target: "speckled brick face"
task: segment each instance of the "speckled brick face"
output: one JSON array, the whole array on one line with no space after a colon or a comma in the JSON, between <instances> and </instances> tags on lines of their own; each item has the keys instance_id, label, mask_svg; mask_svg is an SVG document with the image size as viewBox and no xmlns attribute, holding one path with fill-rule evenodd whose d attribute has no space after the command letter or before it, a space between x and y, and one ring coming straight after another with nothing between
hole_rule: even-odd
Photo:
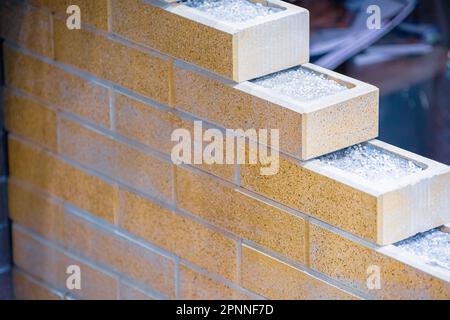
<instances>
[{"instance_id":1,"label":"speckled brick face","mask_svg":"<svg viewBox=\"0 0 450 320\"><path fill-rule=\"evenodd\" d=\"M59 300L63 299L63 294L55 290L53 290L38 280L33 278L29 275L25 275L22 271L14 270L13 273L14 297L18 300Z\"/></svg>"},{"instance_id":2,"label":"speckled brick face","mask_svg":"<svg viewBox=\"0 0 450 320\"><path fill-rule=\"evenodd\" d=\"M111 0L112 31L170 55L197 65L228 77L233 77L233 58L232 35L209 27L200 23L182 17L138 0Z\"/></svg>"},{"instance_id":3,"label":"speckled brick face","mask_svg":"<svg viewBox=\"0 0 450 320\"><path fill-rule=\"evenodd\" d=\"M173 260L156 252L151 250L101 227L72 214L66 213L65 218L64 238L65 244L68 250L102 265L107 266L113 270L122 274L168 298L175 298L175 264Z\"/></svg>"},{"instance_id":4,"label":"speckled brick face","mask_svg":"<svg viewBox=\"0 0 450 320\"><path fill-rule=\"evenodd\" d=\"M18 96L10 92L6 92L4 97L5 101L5 116L6 128L11 132L27 138L52 150L56 151L57 146L56 123L56 113L52 110L41 105L30 99Z\"/></svg>"},{"instance_id":5,"label":"speckled brick face","mask_svg":"<svg viewBox=\"0 0 450 320\"><path fill-rule=\"evenodd\" d=\"M77 0L76 3L70 0L31 0L32 3L39 5L48 9L60 16L64 17L68 17L66 11L69 6L75 4L80 7L82 22L90 24L100 29L104 30L108 30L108 0Z\"/></svg>"},{"instance_id":6,"label":"speckled brick face","mask_svg":"<svg viewBox=\"0 0 450 320\"><path fill-rule=\"evenodd\" d=\"M54 106L60 110L71 113L99 125L106 127L110 127L109 93L106 88L98 85L66 72L59 68L25 54L19 52L7 46L4 46L5 70L5 78L7 85L17 88L27 93L35 96Z\"/></svg>"},{"instance_id":7,"label":"speckled brick face","mask_svg":"<svg viewBox=\"0 0 450 320\"><path fill-rule=\"evenodd\" d=\"M55 60L68 64L99 77L116 83L124 87L162 103L169 103L169 59L165 58L127 46L111 40L103 36L95 34L85 30L68 30L63 21L55 20L54 26L55 40Z\"/></svg>"},{"instance_id":8,"label":"speckled brick face","mask_svg":"<svg viewBox=\"0 0 450 320\"><path fill-rule=\"evenodd\" d=\"M164 200L169 203L172 201L172 181L173 167L172 163L162 160L140 150L101 134L67 119L60 119L58 127L60 153L78 162L105 174L112 178L118 179L138 190Z\"/></svg>"},{"instance_id":9,"label":"speckled brick face","mask_svg":"<svg viewBox=\"0 0 450 320\"><path fill-rule=\"evenodd\" d=\"M233 188L205 175L187 169L177 168L176 178L177 182L177 206L203 218L246 239L250 240L278 253L303 263L305 262L305 242L306 228L304 219L257 200Z\"/></svg>"},{"instance_id":10,"label":"speckled brick face","mask_svg":"<svg viewBox=\"0 0 450 320\"><path fill-rule=\"evenodd\" d=\"M280 167L278 174L267 176L260 175L260 165L243 165L240 172L242 186L265 196L372 242L382 245L392 244L422 232L441 226L449 219L448 205L450 188L450 167L397 148L374 139L367 144L397 156L420 164L425 169L384 185L373 178L367 179L325 163L321 160L314 160L303 162L281 154L279 165Z\"/></svg>"},{"instance_id":11,"label":"speckled brick face","mask_svg":"<svg viewBox=\"0 0 450 320\"><path fill-rule=\"evenodd\" d=\"M448 300L450 296L450 286L448 282L437 278L425 272L382 254L373 249L361 245L319 226L311 224L310 231L310 259L311 267L339 281L376 297L386 299L441 299ZM367 285L369 275L368 270L370 266L377 266L380 271L381 286L379 290L374 289L370 290Z\"/></svg>"},{"instance_id":12,"label":"speckled brick face","mask_svg":"<svg viewBox=\"0 0 450 320\"><path fill-rule=\"evenodd\" d=\"M165 4L157 1L126 0L111 0L112 31L116 33L176 58L196 65L232 80L239 82L255 78L290 67L307 62L309 58L309 13L305 9L282 2L275 3L285 9L274 19L262 18L258 21L253 21L239 24L221 21L210 17L180 3Z\"/></svg>"},{"instance_id":13,"label":"speckled brick face","mask_svg":"<svg viewBox=\"0 0 450 320\"><path fill-rule=\"evenodd\" d=\"M355 299L351 295L304 272L247 246L243 246L242 251L242 266L241 274L243 286L265 297L273 299Z\"/></svg>"},{"instance_id":14,"label":"speckled brick face","mask_svg":"<svg viewBox=\"0 0 450 320\"><path fill-rule=\"evenodd\" d=\"M369 140L378 136L378 108L379 94L377 89L373 91L353 98L304 115L304 120L303 124L304 132L302 159L309 159L326 154L332 151L339 150L348 146Z\"/></svg>"},{"instance_id":15,"label":"speckled brick face","mask_svg":"<svg viewBox=\"0 0 450 320\"><path fill-rule=\"evenodd\" d=\"M278 129L280 134L280 149L286 152L294 154L300 154L302 137L302 116L298 113L224 84L216 80L208 78L204 75L175 66L174 73L175 108L185 111L229 129Z\"/></svg>"},{"instance_id":16,"label":"speckled brick face","mask_svg":"<svg viewBox=\"0 0 450 320\"><path fill-rule=\"evenodd\" d=\"M279 174L269 176L260 175L259 165L244 165L241 169L241 183L244 187L305 213L374 242L377 240L377 198L368 194L306 168L300 162L293 159L281 156Z\"/></svg>"},{"instance_id":17,"label":"speckled brick face","mask_svg":"<svg viewBox=\"0 0 450 320\"><path fill-rule=\"evenodd\" d=\"M52 27L51 18L49 13L25 4L21 1L5 0L0 5L0 36L18 45L26 48L38 54L51 58L53 58L53 50Z\"/></svg>"},{"instance_id":18,"label":"speckled brick face","mask_svg":"<svg viewBox=\"0 0 450 320\"><path fill-rule=\"evenodd\" d=\"M174 107L226 128L259 129L279 129L279 150L303 160L310 159L355 144L374 138L378 135L378 89L372 86L357 82L357 89L350 88L341 96L336 99L332 96L320 101L323 105L319 104L319 100L306 102L281 95L274 91L248 82L238 85L234 85L210 78L205 74L185 69L175 64L174 71ZM315 70L316 66L310 65L307 67Z\"/></svg>"},{"instance_id":19,"label":"speckled brick face","mask_svg":"<svg viewBox=\"0 0 450 320\"><path fill-rule=\"evenodd\" d=\"M66 292L67 267L71 265L78 265L82 273L82 283L81 290L70 293L81 299L115 299L117 292L117 280L112 276L95 269L83 263L79 260L64 253L60 250L50 246L44 242L20 229L15 228L13 233L14 239L14 250L18 267L35 277L47 283L62 292Z\"/></svg>"},{"instance_id":20,"label":"speckled brick face","mask_svg":"<svg viewBox=\"0 0 450 320\"><path fill-rule=\"evenodd\" d=\"M10 176L29 183L43 190L63 199L76 206L110 222L114 222L117 192L115 187L96 177L88 174L60 160L41 150L14 139L9 139L9 146ZM97 197L91 197L94 193Z\"/></svg>"},{"instance_id":21,"label":"speckled brick face","mask_svg":"<svg viewBox=\"0 0 450 320\"><path fill-rule=\"evenodd\" d=\"M8 196L9 210L10 218L16 223L35 232L44 238L53 241L57 243L61 243L63 239L63 211L61 205L34 190L24 187L18 181L10 180L8 185L9 191Z\"/></svg>"},{"instance_id":22,"label":"speckled brick face","mask_svg":"<svg viewBox=\"0 0 450 320\"><path fill-rule=\"evenodd\" d=\"M155 107L117 93L115 96L115 122L116 131L125 137L130 138L170 156L173 148L178 143L171 141L172 132L177 129L184 129L188 131L193 139L194 135L193 122L183 119L173 111L161 110ZM208 164L204 163L197 166L204 170L229 181L235 180L235 164Z\"/></svg>"},{"instance_id":23,"label":"speckled brick face","mask_svg":"<svg viewBox=\"0 0 450 320\"><path fill-rule=\"evenodd\" d=\"M220 275L227 279L236 280L236 242L186 217L181 216L159 206L133 193L121 190L120 194L119 225L126 230L143 238L191 262L196 264L209 271Z\"/></svg>"},{"instance_id":24,"label":"speckled brick face","mask_svg":"<svg viewBox=\"0 0 450 320\"><path fill-rule=\"evenodd\" d=\"M209 277L195 271L186 266L180 265L180 299L187 300L229 300L234 299L243 300L250 299L249 295L243 293L222 283L220 283Z\"/></svg>"}]
</instances>

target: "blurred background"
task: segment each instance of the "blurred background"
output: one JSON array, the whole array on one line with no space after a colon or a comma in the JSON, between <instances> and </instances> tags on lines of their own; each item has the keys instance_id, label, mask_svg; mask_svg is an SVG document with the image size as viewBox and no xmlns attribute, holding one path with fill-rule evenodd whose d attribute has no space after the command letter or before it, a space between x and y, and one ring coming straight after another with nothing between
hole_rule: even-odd
<instances>
[{"instance_id":1,"label":"blurred background","mask_svg":"<svg viewBox=\"0 0 450 320\"><path fill-rule=\"evenodd\" d=\"M311 16L311 48L312 62L366 82L376 85L380 88L380 139L405 149L450 165L450 1L446 0L316 0L290 0L289 2L309 9ZM366 11L372 4L380 7L381 29L371 29L367 28L367 20L375 11Z\"/></svg>"}]
</instances>

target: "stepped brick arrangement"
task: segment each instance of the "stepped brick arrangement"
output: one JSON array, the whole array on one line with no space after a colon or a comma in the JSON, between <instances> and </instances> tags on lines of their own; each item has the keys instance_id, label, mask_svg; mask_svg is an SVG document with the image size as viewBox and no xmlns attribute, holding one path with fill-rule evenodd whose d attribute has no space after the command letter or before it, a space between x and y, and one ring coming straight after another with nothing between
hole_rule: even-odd
<instances>
[{"instance_id":1,"label":"stepped brick arrangement","mask_svg":"<svg viewBox=\"0 0 450 320\"><path fill-rule=\"evenodd\" d=\"M1 10L5 84L4 101L9 156L8 205L12 227L14 295L19 299L441 299L450 299L450 268L446 254L423 255L421 247L433 252L448 243L449 231L443 225L450 222L450 168L374 139L378 133L378 88L308 63L308 11L277 0L259 1L258 10L267 5L275 10L246 22L227 21L195 7L194 2L126 0L78 0L82 15L82 30L68 30L65 10L72 2L57 0L2 1ZM174 164L171 159L173 130L183 128L194 134L194 121L202 121L204 128L227 129L280 129L279 153L279 173L265 176L260 173L261 164ZM81 289L69 289L66 285L68 265L81 267ZM301 86L301 81L322 86L318 92ZM283 82L294 74L296 79L289 85Z\"/></svg>"}]
</instances>

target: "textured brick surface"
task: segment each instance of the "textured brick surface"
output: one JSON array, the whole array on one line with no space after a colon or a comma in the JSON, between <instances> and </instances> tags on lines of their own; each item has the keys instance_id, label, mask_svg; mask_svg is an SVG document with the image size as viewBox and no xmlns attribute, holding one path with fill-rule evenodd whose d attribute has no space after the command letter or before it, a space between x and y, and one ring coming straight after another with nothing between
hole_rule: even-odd
<instances>
[{"instance_id":1,"label":"textured brick surface","mask_svg":"<svg viewBox=\"0 0 450 320\"><path fill-rule=\"evenodd\" d=\"M275 4L284 8L283 13L269 17L256 19L247 23L223 23L218 19L211 18L181 4L168 5L149 1L131 0L112 0L112 28L114 32L180 59L199 66L238 82L255 78L309 61L309 14L305 9L279 1ZM141 28L142 24L149 28Z\"/></svg>"},{"instance_id":2,"label":"textured brick surface","mask_svg":"<svg viewBox=\"0 0 450 320\"><path fill-rule=\"evenodd\" d=\"M237 290L199 273L194 271L187 267L182 265L180 268L180 299L189 300L224 300L237 299L242 300L249 299L249 296Z\"/></svg>"},{"instance_id":3,"label":"textured brick surface","mask_svg":"<svg viewBox=\"0 0 450 320\"><path fill-rule=\"evenodd\" d=\"M108 80L163 103L168 103L169 97L169 61L154 55L112 41L105 37L91 33L85 30L69 31L61 21L55 20L54 26L55 38L55 54L56 60L68 64L93 74L101 78Z\"/></svg>"},{"instance_id":4,"label":"textured brick surface","mask_svg":"<svg viewBox=\"0 0 450 320\"><path fill-rule=\"evenodd\" d=\"M15 262L19 267L35 277L51 285L60 291L67 292L76 297L94 299L115 299L117 292L117 283L116 279L105 273L93 268L70 256L69 256L22 231L15 228L13 233L14 239L14 252ZM66 288L66 282L68 275L66 272L67 266L76 265L80 267L81 275L81 290L70 290Z\"/></svg>"},{"instance_id":5,"label":"textured brick surface","mask_svg":"<svg viewBox=\"0 0 450 320\"><path fill-rule=\"evenodd\" d=\"M241 184L246 187L284 204L316 217L333 225L373 241L376 241L377 227L377 213L376 209L377 201L376 197L356 189L304 167L301 162L281 156L280 161L280 169L278 174L270 176L261 176L258 165L245 165L241 167Z\"/></svg>"},{"instance_id":6,"label":"textured brick surface","mask_svg":"<svg viewBox=\"0 0 450 320\"><path fill-rule=\"evenodd\" d=\"M177 129L185 129L189 131L192 139L194 137L192 121L188 121L183 119L175 113L170 111L159 110L151 106L117 93L115 97L116 109L116 129L118 133L164 153L170 155L177 142L172 142L171 139L172 132ZM206 164L197 165L201 169L230 181L234 180L235 172L235 165L217 164Z\"/></svg>"},{"instance_id":7,"label":"textured brick surface","mask_svg":"<svg viewBox=\"0 0 450 320\"><path fill-rule=\"evenodd\" d=\"M441 299L448 300L450 296L450 286L448 282L441 280L401 262L354 242L314 224L310 225L310 259L311 267L343 283L380 298L389 299ZM381 286L379 290L368 288L367 283L372 271L371 266L376 266L380 271Z\"/></svg>"},{"instance_id":8,"label":"textured brick surface","mask_svg":"<svg viewBox=\"0 0 450 320\"><path fill-rule=\"evenodd\" d=\"M247 246L243 246L242 251L242 266L241 274L243 286L267 298L274 299L353 299L353 296L302 271L264 254Z\"/></svg>"},{"instance_id":9,"label":"textured brick surface","mask_svg":"<svg viewBox=\"0 0 450 320\"><path fill-rule=\"evenodd\" d=\"M56 151L57 140L56 129L56 113L50 109L46 108L30 99L18 96L13 93L6 92L5 97L5 116L6 126L8 130L21 136L25 136L31 140L48 148Z\"/></svg>"},{"instance_id":10,"label":"textured brick surface","mask_svg":"<svg viewBox=\"0 0 450 320\"><path fill-rule=\"evenodd\" d=\"M14 270L13 275L14 291L15 299L22 300L60 300L64 298L63 293L57 291L49 287L43 283L28 275L18 270Z\"/></svg>"},{"instance_id":11,"label":"textured brick surface","mask_svg":"<svg viewBox=\"0 0 450 320\"><path fill-rule=\"evenodd\" d=\"M116 131L122 135L162 152L166 154L170 154L174 144L171 140L172 131L178 128L185 128L190 130L192 125L182 119L173 112L169 112L165 110L160 110L153 106L141 102L119 93L115 93Z\"/></svg>"},{"instance_id":12,"label":"textured brick surface","mask_svg":"<svg viewBox=\"0 0 450 320\"><path fill-rule=\"evenodd\" d=\"M38 97L54 105L59 109L89 120L94 123L105 127L109 127L110 115L108 90L104 87L98 85L92 81L88 81L66 72L59 68L24 54L5 46L5 80L8 85L13 86Z\"/></svg>"},{"instance_id":13,"label":"textured brick surface","mask_svg":"<svg viewBox=\"0 0 450 320\"><path fill-rule=\"evenodd\" d=\"M81 277L81 289L68 290L68 293L80 299L107 300L117 299L118 293L118 282L116 277L99 269L82 263L76 258L69 256L64 256L64 263L60 268L64 271L66 271L68 266L74 265L80 267ZM67 272L63 275L63 284L67 279L68 275Z\"/></svg>"},{"instance_id":14,"label":"textured brick surface","mask_svg":"<svg viewBox=\"0 0 450 320\"><path fill-rule=\"evenodd\" d=\"M282 155L279 163L280 169L277 175L265 176L260 174L260 165L242 165L241 170L241 185L256 192L344 230L381 245L391 244L405 239L414 235L440 226L450 219L450 214L448 210L450 190L450 168L447 166L376 140L372 140L369 145L384 152L394 154L400 158L409 159L421 165L425 170L399 178L389 183L381 183L377 181L370 181L350 172L336 168L317 160L304 162Z\"/></svg>"},{"instance_id":15,"label":"textured brick surface","mask_svg":"<svg viewBox=\"0 0 450 320\"><path fill-rule=\"evenodd\" d=\"M197 65L214 71L225 76L232 77L232 65L233 53L230 49L232 46L232 35L225 32L221 32L215 29L188 19L182 17L138 0L111 0L112 24L112 30L117 33L134 40L149 46L161 52L166 53L183 60L189 61ZM145 24L146 28L142 28Z\"/></svg>"},{"instance_id":16,"label":"textured brick surface","mask_svg":"<svg viewBox=\"0 0 450 320\"><path fill-rule=\"evenodd\" d=\"M120 195L120 208L119 225L128 231L172 252L184 259L201 266L207 270L219 274L228 279L234 280L236 276L236 245L234 241L196 222L164 209L145 199L135 194L121 190Z\"/></svg>"},{"instance_id":17,"label":"textured brick surface","mask_svg":"<svg viewBox=\"0 0 450 320\"><path fill-rule=\"evenodd\" d=\"M37 9L25 4L24 1L10 0L4 0L0 5L0 37L31 50L39 54L52 58L53 54L52 26L50 14L41 10Z\"/></svg>"},{"instance_id":18,"label":"textured brick surface","mask_svg":"<svg viewBox=\"0 0 450 320\"><path fill-rule=\"evenodd\" d=\"M116 188L97 177L88 174L64 162L41 150L14 139L9 139L9 152L10 174L11 176L30 183L35 186L42 189L71 203L76 206L110 222L114 222L117 192Z\"/></svg>"},{"instance_id":19,"label":"textured brick surface","mask_svg":"<svg viewBox=\"0 0 450 320\"><path fill-rule=\"evenodd\" d=\"M113 178L118 178L134 188L153 195L170 202L172 198L172 181L173 167L170 162L163 161L149 154L94 131L67 119L61 119L58 128L60 153L78 162L88 166L105 174Z\"/></svg>"},{"instance_id":20,"label":"textured brick surface","mask_svg":"<svg viewBox=\"0 0 450 320\"><path fill-rule=\"evenodd\" d=\"M303 263L305 262L305 221L301 218L257 200L206 176L186 169L177 168L177 197L177 206L203 218L246 239L250 240L274 251Z\"/></svg>"},{"instance_id":21,"label":"textured brick surface","mask_svg":"<svg viewBox=\"0 0 450 320\"><path fill-rule=\"evenodd\" d=\"M8 194L9 198L9 214L11 219L16 223L39 234L46 239L61 243L63 239L63 210L60 204L43 195L22 186L13 180L10 180L8 186L9 190Z\"/></svg>"},{"instance_id":22,"label":"textured brick surface","mask_svg":"<svg viewBox=\"0 0 450 320\"><path fill-rule=\"evenodd\" d=\"M175 266L172 260L158 253L115 234L79 217L69 214L65 214L65 244L70 250L101 264L107 266L144 285L151 288L169 298L174 298L175 294Z\"/></svg>"},{"instance_id":23,"label":"textured brick surface","mask_svg":"<svg viewBox=\"0 0 450 320\"><path fill-rule=\"evenodd\" d=\"M108 0L80 0L76 1L76 3L70 0L30 0L35 4L43 6L49 9L59 15L66 18L70 16L66 12L67 8L71 5L75 4L79 6L81 15L81 19L82 23L87 23L92 25L100 29L107 30L108 28L108 8L107 6Z\"/></svg>"},{"instance_id":24,"label":"textured brick surface","mask_svg":"<svg viewBox=\"0 0 450 320\"><path fill-rule=\"evenodd\" d=\"M211 121L226 128L233 129L280 129L280 149L293 153L299 153L302 136L301 138L301 115L291 110L279 106L251 95L240 90L224 84L216 80L207 78L206 76L175 66L174 71L175 103L175 107L179 109L196 115L197 117Z\"/></svg>"},{"instance_id":25,"label":"textured brick surface","mask_svg":"<svg viewBox=\"0 0 450 320\"><path fill-rule=\"evenodd\" d=\"M193 71L190 67L177 63L174 68L174 107L227 128L278 129L280 137L279 150L302 159L309 159L358 143L375 138L378 134L378 88L309 64L307 68L326 77L338 77L351 88L341 93L310 101L305 101L281 95L274 91L249 82L234 85L211 78L197 70Z\"/></svg>"}]
</instances>

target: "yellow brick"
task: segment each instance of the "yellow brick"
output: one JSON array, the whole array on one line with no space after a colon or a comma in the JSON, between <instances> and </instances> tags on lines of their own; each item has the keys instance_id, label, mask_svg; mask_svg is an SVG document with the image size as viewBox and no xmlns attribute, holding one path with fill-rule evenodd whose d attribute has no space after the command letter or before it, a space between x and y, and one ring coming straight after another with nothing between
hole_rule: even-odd
<instances>
[{"instance_id":1,"label":"yellow brick","mask_svg":"<svg viewBox=\"0 0 450 320\"><path fill-rule=\"evenodd\" d=\"M410 266L400 261L385 255L341 236L311 223L310 236L310 259L311 267L341 282L367 293L383 299L441 299L448 300L450 296L450 286L448 282L439 279L425 272ZM372 266L378 267L380 271L381 289L368 289L368 280L375 270Z\"/></svg>"},{"instance_id":2,"label":"yellow brick","mask_svg":"<svg viewBox=\"0 0 450 320\"><path fill-rule=\"evenodd\" d=\"M285 139L294 140L295 144L290 151L294 152L296 148L299 148L301 140L301 118L299 114L287 109L278 106L214 79L210 79L198 73L175 66L174 71L175 99L175 107L195 115L200 118L206 119L229 129L247 129L252 128L257 129L268 128L280 129L280 143L281 147Z\"/></svg>"},{"instance_id":3,"label":"yellow brick","mask_svg":"<svg viewBox=\"0 0 450 320\"><path fill-rule=\"evenodd\" d=\"M414 162L425 170L401 177L392 182L386 183L366 179L356 174L335 167L323 161L315 160L303 162L281 154L279 172L271 176L261 176L259 165L241 165L241 185L245 188L249 189L363 238L381 245L391 244L444 224L450 219L450 211L447 209L450 203L450 167L379 141L373 140L368 143L368 147Z\"/></svg>"},{"instance_id":4,"label":"yellow brick","mask_svg":"<svg viewBox=\"0 0 450 320\"><path fill-rule=\"evenodd\" d=\"M174 104L175 108L188 112L226 128L233 129L279 129L279 150L304 160L309 159L365 141L376 137L378 133L378 89L372 86L308 63L307 69L320 74L327 78L339 79L349 88L341 93L307 101L286 96L252 82L245 82L237 84L232 84L209 78L204 74L176 64L174 68ZM268 145L273 145L269 138Z\"/></svg>"},{"instance_id":5,"label":"yellow brick","mask_svg":"<svg viewBox=\"0 0 450 320\"><path fill-rule=\"evenodd\" d=\"M180 299L187 300L229 300L233 299L242 300L249 299L249 296L225 284L223 284L209 277L194 271L185 266L181 265L180 268Z\"/></svg>"},{"instance_id":6,"label":"yellow brick","mask_svg":"<svg viewBox=\"0 0 450 320\"><path fill-rule=\"evenodd\" d=\"M67 291L79 299L100 300L108 300L117 299L118 293L118 281L116 277L99 269L82 263L76 258L65 255L62 264L60 268L63 272L61 281L62 285L65 285L68 277L67 270L68 267L74 265L80 267L81 277L81 290L69 290Z\"/></svg>"},{"instance_id":7,"label":"yellow brick","mask_svg":"<svg viewBox=\"0 0 450 320\"><path fill-rule=\"evenodd\" d=\"M72 65L82 70L86 71L104 79L111 81L136 92L163 103L168 103L169 99L169 60L155 55L132 48L111 40L103 36L94 34L84 30L71 31L67 29L64 23L56 19L54 24L55 36L55 57L57 61Z\"/></svg>"},{"instance_id":8,"label":"yellow brick","mask_svg":"<svg viewBox=\"0 0 450 320\"><path fill-rule=\"evenodd\" d=\"M59 123L59 137L60 153L69 157L76 161L99 171L113 178L117 178L123 181L129 185L143 192L154 195L169 202L172 200L172 175L173 165L169 162L163 161L139 150L100 134L68 119L61 119Z\"/></svg>"},{"instance_id":9,"label":"yellow brick","mask_svg":"<svg viewBox=\"0 0 450 320\"><path fill-rule=\"evenodd\" d=\"M111 4L112 20L112 30L119 34L170 55L214 72L238 82L255 78L307 62L309 58L309 14L305 9L279 1L274 2L276 6L284 8L283 13L269 17L242 23L223 23L218 19L211 18L179 3L173 4L168 4L135 0L112 0ZM148 27L142 29L143 24Z\"/></svg>"},{"instance_id":10,"label":"yellow brick","mask_svg":"<svg viewBox=\"0 0 450 320\"><path fill-rule=\"evenodd\" d=\"M79 6L81 14L81 22L90 24L100 29L108 30L108 9L107 0L78 0L74 2L70 0L30 0L34 3L41 6L45 6L60 16L66 18L70 16L66 12L67 8L71 5L75 4Z\"/></svg>"},{"instance_id":11,"label":"yellow brick","mask_svg":"<svg viewBox=\"0 0 450 320\"><path fill-rule=\"evenodd\" d=\"M377 225L376 221L377 217L376 210L377 201L375 197L358 190L304 167L298 161L280 155L280 168L277 174L269 176L262 176L258 165L245 165L241 167L241 185L258 193L269 197L281 203L336 226L373 241L376 241Z\"/></svg>"},{"instance_id":12,"label":"yellow brick","mask_svg":"<svg viewBox=\"0 0 450 320\"><path fill-rule=\"evenodd\" d=\"M13 270L13 282L15 299L20 300L59 300L63 299L63 294L57 291L52 289L28 275L18 270Z\"/></svg>"},{"instance_id":13,"label":"yellow brick","mask_svg":"<svg viewBox=\"0 0 450 320\"><path fill-rule=\"evenodd\" d=\"M145 247L137 244L131 240L124 238L93 223L68 213L65 216L65 245L69 250L100 264L108 267L141 284L151 288L169 298L175 298L175 263L170 259Z\"/></svg>"},{"instance_id":14,"label":"yellow brick","mask_svg":"<svg viewBox=\"0 0 450 320\"><path fill-rule=\"evenodd\" d=\"M116 106L116 129L118 133L164 153L170 155L176 143L171 141L172 132L177 129L187 129L191 134L193 140L193 123L182 119L173 112L160 110L120 94L116 94L115 100ZM214 164L210 165L206 164L196 165L206 171L230 181L234 180L235 170L235 165L230 165Z\"/></svg>"},{"instance_id":15,"label":"yellow brick","mask_svg":"<svg viewBox=\"0 0 450 320\"><path fill-rule=\"evenodd\" d=\"M241 269L242 285L250 290L270 299L332 299L355 299L351 295L335 287L304 272L249 247L243 245L242 252L242 265Z\"/></svg>"},{"instance_id":16,"label":"yellow brick","mask_svg":"<svg viewBox=\"0 0 450 320\"><path fill-rule=\"evenodd\" d=\"M232 45L232 36L191 20L173 14L149 4L145 4L141 1L131 1L115 0L111 2L112 22L112 28L114 32L121 34L134 40L145 44L157 50L190 62L194 64L214 71L225 76L232 77L232 62L233 56L232 51L228 50ZM145 24L146 28L142 28Z\"/></svg>"},{"instance_id":17,"label":"yellow brick","mask_svg":"<svg viewBox=\"0 0 450 320\"><path fill-rule=\"evenodd\" d=\"M58 269L63 260L63 255L59 253L54 249L41 243L27 233L14 227L12 232L13 246L13 255L14 265L25 271L40 280L53 286L58 287L60 277L63 271Z\"/></svg>"},{"instance_id":18,"label":"yellow brick","mask_svg":"<svg viewBox=\"0 0 450 320\"><path fill-rule=\"evenodd\" d=\"M9 147L10 175L15 178L29 182L35 186L67 201L78 207L91 213L112 223L114 222L117 192L116 187L108 184L104 181L94 176L89 175L82 171L46 153L41 150L14 139L9 139Z\"/></svg>"},{"instance_id":19,"label":"yellow brick","mask_svg":"<svg viewBox=\"0 0 450 320\"><path fill-rule=\"evenodd\" d=\"M7 91L5 95L5 116L6 126L9 131L28 138L37 143L56 151L57 146L56 123L56 113L53 111L39 104L28 98L20 97L9 91Z\"/></svg>"},{"instance_id":20,"label":"yellow brick","mask_svg":"<svg viewBox=\"0 0 450 320\"><path fill-rule=\"evenodd\" d=\"M166 154L170 154L174 144L170 138L173 131L178 128L189 128L188 123L179 117L174 113L169 111L159 110L152 106L143 103L118 93L115 94L116 116L116 129L119 134L135 140L143 144L160 151Z\"/></svg>"},{"instance_id":21,"label":"yellow brick","mask_svg":"<svg viewBox=\"0 0 450 320\"><path fill-rule=\"evenodd\" d=\"M122 300L155 300L153 297L147 294L141 290L135 287L121 281L120 286L120 294L119 299Z\"/></svg>"},{"instance_id":22,"label":"yellow brick","mask_svg":"<svg viewBox=\"0 0 450 320\"><path fill-rule=\"evenodd\" d=\"M155 204L135 194L122 190L120 192L120 209L119 226L132 233L167 250L172 252L184 259L198 265L211 272L219 274L227 279L234 280L236 276L236 243L232 240L198 223L162 208Z\"/></svg>"},{"instance_id":23,"label":"yellow brick","mask_svg":"<svg viewBox=\"0 0 450 320\"><path fill-rule=\"evenodd\" d=\"M174 70L175 102L176 108L180 109L193 114L199 117L213 122L230 129L280 129L280 149L295 154L299 153L302 139L301 132L301 115L290 110L277 106L272 103L251 95L213 79L209 79L205 76L181 68L176 66Z\"/></svg>"},{"instance_id":24,"label":"yellow brick","mask_svg":"<svg viewBox=\"0 0 450 320\"><path fill-rule=\"evenodd\" d=\"M54 105L59 109L76 115L89 120L94 123L105 127L109 127L110 117L108 90L91 82L65 72L61 69L29 56L20 53L9 47L4 46L5 70L5 79L7 84L20 89L26 92L37 96Z\"/></svg>"},{"instance_id":25,"label":"yellow brick","mask_svg":"<svg viewBox=\"0 0 450 320\"><path fill-rule=\"evenodd\" d=\"M0 36L8 40L42 55L53 58L52 28L51 17L48 13L25 4L22 1L4 0L0 6Z\"/></svg>"},{"instance_id":26,"label":"yellow brick","mask_svg":"<svg viewBox=\"0 0 450 320\"><path fill-rule=\"evenodd\" d=\"M117 296L117 282L115 278L103 272L93 268L73 257L67 255L59 250L52 247L22 231L15 228L13 233L15 260L15 264L35 277L44 281L59 290L69 292L76 297L84 299L115 299ZM81 277L81 290L67 290L66 283L68 277L67 268L72 265L76 265L80 267Z\"/></svg>"},{"instance_id":27,"label":"yellow brick","mask_svg":"<svg viewBox=\"0 0 450 320\"><path fill-rule=\"evenodd\" d=\"M203 218L246 239L250 240L274 251L305 264L305 220L282 210L257 200L231 187L205 176L186 169L177 168L176 180L177 198L177 206Z\"/></svg>"},{"instance_id":28,"label":"yellow brick","mask_svg":"<svg viewBox=\"0 0 450 320\"><path fill-rule=\"evenodd\" d=\"M48 198L35 192L21 186L14 180L9 179L8 188L8 201L10 218L16 223L21 225L35 232L43 237L60 243L62 242L63 228L63 210L61 206Z\"/></svg>"}]
</instances>

